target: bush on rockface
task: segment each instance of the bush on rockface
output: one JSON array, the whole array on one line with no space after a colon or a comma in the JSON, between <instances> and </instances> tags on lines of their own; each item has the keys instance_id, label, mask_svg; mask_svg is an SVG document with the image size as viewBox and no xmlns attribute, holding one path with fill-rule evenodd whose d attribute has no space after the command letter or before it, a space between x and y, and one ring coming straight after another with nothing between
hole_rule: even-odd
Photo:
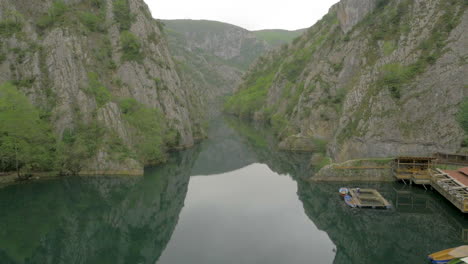
<instances>
[{"instance_id":1,"label":"bush on rockface","mask_svg":"<svg viewBox=\"0 0 468 264\"><path fill-rule=\"evenodd\" d=\"M465 138L462 143L462 147L468 147L468 98L466 97L465 97L460 106L457 116L457 120L462 128L465 132Z\"/></svg>"},{"instance_id":2,"label":"bush on rockface","mask_svg":"<svg viewBox=\"0 0 468 264\"><path fill-rule=\"evenodd\" d=\"M125 61L141 61L143 58L141 51L141 44L138 38L132 33L128 31L123 31L120 36L120 40L123 53L122 60Z\"/></svg>"}]
</instances>

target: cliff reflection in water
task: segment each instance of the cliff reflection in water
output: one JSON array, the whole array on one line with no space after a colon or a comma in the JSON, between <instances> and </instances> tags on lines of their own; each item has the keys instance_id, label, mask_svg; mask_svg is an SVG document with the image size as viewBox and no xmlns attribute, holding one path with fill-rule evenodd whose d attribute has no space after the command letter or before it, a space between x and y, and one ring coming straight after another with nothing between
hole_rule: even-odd
<instances>
[{"instance_id":1,"label":"cliff reflection in water","mask_svg":"<svg viewBox=\"0 0 468 264\"><path fill-rule=\"evenodd\" d=\"M391 210L367 210L351 209L346 206L338 195L337 190L342 187L342 183L310 183L305 180L313 173L314 169L309 167L303 155L296 153L279 151L275 148L276 144L267 130L256 128L237 120L230 120L231 127L241 134L244 140L262 163L267 164L271 169L280 174L289 174L298 184L298 196L303 204L305 213L319 229L325 231L336 246L337 250L334 264L355 263L424 263L427 254L443 249L468 243L468 218L461 213L442 197L434 191L426 191L422 188L406 186L398 183L377 183L373 184L357 183L345 183L346 185L376 188L396 207Z\"/></svg>"},{"instance_id":2,"label":"cliff reflection in water","mask_svg":"<svg viewBox=\"0 0 468 264\"><path fill-rule=\"evenodd\" d=\"M47 181L6 187L0 191L0 264L12 263L102 263L155 263L165 248L174 230L186 196L191 167L199 149L194 149L175 156L167 165L148 170L143 177L68 178L61 180Z\"/></svg>"},{"instance_id":3,"label":"cliff reflection in water","mask_svg":"<svg viewBox=\"0 0 468 264\"><path fill-rule=\"evenodd\" d=\"M307 253L319 250L312 245L329 245L332 241L336 248L335 264L354 263L424 263L426 255L431 252L468 242L468 220L437 193L416 188L409 189L400 184L386 183L368 185L380 190L396 208L391 210L353 210L345 206L336 192L342 184L330 183L310 183L306 180L315 169L309 167L310 154L295 153L278 151L275 138L268 128L230 118L218 118L211 123L209 139L192 149L174 154L168 164L147 170L144 177L68 178L6 187L0 190L0 264L38 263L42 264L95 263L103 264L113 263L156 263L171 240L187 195L190 176L199 175L217 175L227 172L243 171L241 174L230 173L241 191L244 185L250 188L251 200L244 201L246 197L231 196L232 204L239 204L238 212L261 223L264 233L256 233L254 226L237 226L231 231L225 228L223 218L230 216L228 200L211 198L200 205L212 205L204 216L220 227L232 243L243 243L242 231L248 231L245 236L253 236L258 243L245 250L260 258L266 256L275 259L285 255L281 251L294 252L294 239L279 236L272 238L267 236L287 226L286 230L300 229L302 236L299 244L307 246ZM276 176L289 174L293 180L286 187L282 183L275 191L294 192L297 183L297 196L302 205L294 198L283 209L263 191L268 188L255 189L251 186L263 186L263 182L249 185L248 175L262 174ZM304 227L290 222L264 220L258 212L267 207L277 217L277 210L281 214L290 209L291 205L297 204L295 220L303 220ZM262 245L274 245L275 250L267 255L259 255ZM238 254L233 257L219 256L230 263L238 263ZM202 182L210 181L210 177L198 177L193 180L200 187ZM173 255L180 255L180 244L174 243ZM212 208L227 209L228 214L216 216L213 212L223 212ZM214 193L233 187L220 184ZM253 212L246 204L254 200L257 206ZM315 226L329 235L322 237L317 235ZM252 163L261 163L266 165L251 166L261 171L248 171ZM194 211L203 215L203 210L183 210L188 215ZM196 244L211 243L197 237ZM210 233L213 226L207 225L203 232ZM221 247L227 243L214 244L217 251ZM313 230L312 234L305 234L304 229ZM210 184L201 186L206 190L210 189ZM277 246L277 242L285 243L283 248ZM365 184L346 184L366 187ZM231 247L223 249L230 254ZM185 222L182 217L178 228ZM221 177L213 182L221 183ZM272 221L279 225L267 225ZM190 235L193 230L184 230ZM213 252L193 252L209 254ZM246 251L239 252L245 256Z\"/></svg>"}]
</instances>

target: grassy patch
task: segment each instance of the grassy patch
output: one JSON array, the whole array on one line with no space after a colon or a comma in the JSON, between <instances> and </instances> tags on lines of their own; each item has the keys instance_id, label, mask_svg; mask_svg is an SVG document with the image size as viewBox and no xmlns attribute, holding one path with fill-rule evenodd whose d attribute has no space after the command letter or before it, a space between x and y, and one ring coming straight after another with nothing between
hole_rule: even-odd
<instances>
[{"instance_id":1,"label":"grassy patch","mask_svg":"<svg viewBox=\"0 0 468 264\"><path fill-rule=\"evenodd\" d=\"M123 53L122 60L127 61L135 61L140 62L143 58L143 56L141 52L141 44L138 38L132 33L128 31L123 31L120 36L120 40Z\"/></svg>"},{"instance_id":2,"label":"grassy patch","mask_svg":"<svg viewBox=\"0 0 468 264\"><path fill-rule=\"evenodd\" d=\"M97 15L93 13L88 11L84 11L79 14L79 18L81 23L87 27L90 31L95 32L103 32L105 29L104 22L105 24L105 19L103 13L101 15Z\"/></svg>"},{"instance_id":3,"label":"grassy patch","mask_svg":"<svg viewBox=\"0 0 468 264\"><path fill-rule=\"evenodd\" d=\"M38 25L39 29L44 30L51 27L56 24L61 24L65 22L66 18L65 14L69 9L65 2L61 0L55 0L46 15L41 16L37 22L37 27Z\"/></svg>"},{"instance_id":4,"label":"grassy patch","mask_svg":"<svg viewBox=\"0 0 468 264\"><path fill-rule=\"evenodd\" d=\"M242 116L246 117L250 116L255 112L260 110L263 106L265 102L269 88L272 84L274 77L274 73L270 72L268 75L262 76L255 80L253 82L251 85L241 90L226 101L225 106L225 111L232 113Z\"/></svg>"},{"instance_id":5,"label":"grassy patch","mask_svg":"<svg viewBox=\"0 0 468 264\"><path fill-rule=\"evenodd\" d=\"M465 97L461 104L458 112L456 118L462 128L465 132L465 137L461 145L463 146L461 147L468 147L468 97Z\"/></svg>"},{"instance_id":6,"label":"grassy patch","mask_svg":"<svg viewBox=\"0 0 468 264\"><path fill-rule=\"evenodd\" d=\"M9 37L15 34L16 33L21 32L23 27L23 19L22 15L17 12L13 11L8 11L10 12L6 12L4 19L0 21L0 36Z\"/></svg>"},{"instance_id":7,"label":"grassy patch","mask_svg":"<svg viewBox=\"0 0 468 264\"><path fill-rule=\"evenodd\" d=\"M421 64L417 62L410 65L406 66L401 65L397 63L387 64L382 67L382 74L381 78L377 81L377 85L389 89L391 96L395 99L400 99L402 93L401 89L403 85L409 83L416 76L421 73L424 69Z\"/></svg>"},{"instance_id":8,"label":"grassy patch","mask_svg":"<svg viewBox=\"0 0 468 264\"><path fill-rule=\"evenodd\" d=\"M95 73L92 72L88 73L88 87L87 87L83 90L88 94L92 95L95 99L98 106L99 107L101 107L111 100L111 95L107 87L105 87L99 80L99 76Z\"/></svg>"},{"instance_id":9,"label":"grassy patch","mask_svg":"<svg viewBox=\"0 0 468 264\"><path fill-rule=\"evenodd\" d=\"M134 17L130 11L130 8L127 0L115 0L113 4L113 9L114 17L116 21L119 25L120 30L124 31L129 30L134 20Z\"/></svg>"}]
</instances>

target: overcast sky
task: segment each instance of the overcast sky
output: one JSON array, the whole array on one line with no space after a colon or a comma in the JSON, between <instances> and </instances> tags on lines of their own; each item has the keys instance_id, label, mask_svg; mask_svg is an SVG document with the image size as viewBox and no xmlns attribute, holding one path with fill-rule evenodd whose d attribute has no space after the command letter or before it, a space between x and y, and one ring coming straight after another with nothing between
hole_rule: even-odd
<instances>
[{"instance_id":1,"label":"overcast sky","mask_svg":"<svg viewBox=\"0 0 468 264\"><path fill-rule=\"evenodd\" d=\"M237 25L250 30L269 29L284 29L293 30L309 27L326 14L328 9L339 0L241 0L144 0L149 6L154 17L160 19L202 19L219 21Z\"/></svg>"}]
</instances>

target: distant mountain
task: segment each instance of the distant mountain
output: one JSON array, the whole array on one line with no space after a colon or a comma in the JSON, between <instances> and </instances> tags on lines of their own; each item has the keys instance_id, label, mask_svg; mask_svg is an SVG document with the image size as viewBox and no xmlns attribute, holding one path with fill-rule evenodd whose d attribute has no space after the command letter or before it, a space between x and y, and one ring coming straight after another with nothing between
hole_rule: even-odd
<instances>
[{"instance_id":1,"label":"distant mountain","mask_svg":"<svg viewBox=\"0 0 468 264\"><path fill-rule=\"evenodd\" d=\"M204 20L163 20L168 38L171 52L175 57L180 70L204 92L209 102L220 96L232 93L240 82L243 74L258 57L280 45L292 40L295 36L299 35L300 31L274 30L265 30L252 32L237 26L220 22Z\"/></svg>"},{"instance_id":2,"label":"distant mountain","mask_svg":"<svg viewBox=\"0 0 468 264\"><path fill-rule=\"evenodd\" d=\"M301 29L293 31L284 30L278 29L267 29L263 30L253 31L257 38L266 41L269 45L274 46L279 46L286 43L291 42L294 38L298 37L307 30L305 29Z\"/></svg>"}]
</instances>

